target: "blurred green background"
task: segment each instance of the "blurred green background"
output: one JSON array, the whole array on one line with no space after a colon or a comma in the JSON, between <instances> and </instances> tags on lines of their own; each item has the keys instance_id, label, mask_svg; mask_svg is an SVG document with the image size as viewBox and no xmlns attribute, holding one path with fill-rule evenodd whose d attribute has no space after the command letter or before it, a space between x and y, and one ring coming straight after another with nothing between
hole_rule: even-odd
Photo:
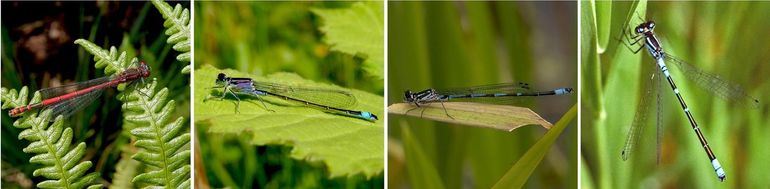
<instances>
[{"instance_id":1,"label":"blurred green background","mask_svg":"<svg viewBox=\"0 0 770 189\"><path fill-rule=\"evenodd\" d=\"M770 130L767 126L768 120L767 94L770 83L765 80L765 74L770 72L769 55L770 43L766 42L770 27L766 20L770 2L649 2L581 2L582 100L581 182L583 188L766 188L770 183L766 172L770 167ZM668 84L663 83L659 91L663 99L659 108L662 115L661 162L656 166L656 152L655 107L651 108L648 120L635 152L626 162L621 159L621 152L645 84L649 83L650 73L659 73L653 59L643 50L636 55L616 40L620 36L626 22L633 27L643 22L638 18L656 21L655 31L667 53L671 54L705 71L719 75L726 80L742 86L750 95L760 100L760 108L754 109L727 103L682 76L678 67L668 64L671 73L702 131L726 172L727 177L724 183L719 182L707 157Z\"/></svg>"},{"instance_id":2,"label":"blurred green background","mask_svg":"<svg viewBox=\"0 0 770 189\"><path fill-rule=\"evenodd\" d=\"M31 99L33 92L43 88L53 87L96 78L104 76L102 69L95 69L91 55L78 45L74 44L74 40L81 38L91 41L105 49L114 46L120 51L126 51L128 59L135 57L146 62L151 68L151 78L157 78L159 85L169 88L169 98L175 100L177 107L172 117L189 116L189 75L180 74L181 68L188 64L176 61L176 53L166 42L168 36L164 34L163 19L158 10L149 2L16 2L2 1L2 87L19 90L23 86L29 86ZM116 99L117 89L107 89L102 96L79 113L68 118L68 126L74 130L73 143L87 142L86 154L83 159L93 161L92 171L101 173L101 182L110 182L122 152L131 152L135 150L129 143L130 139L121 117L120 102ZM21 150L28 145L28 141L18 139L19 129L12 126L13 120L5 110L2 114L2 188L29 188L42 181L44 177L33 177L32 172L40 166L29 162L30 155ZM179 2L185 7L189 7L189 3Z\"/></svg>"},{"instance_id":3,"label":"blurred green background","mask_svg":"<svg viewBox=\"0 0 770 189\"><path fill-rule=\"evenodd\" d=\"M575 2L388 2L388 104L403 102L404 90L422 90L428 88L466 87L478 85L512 82L526 82L536 89L548 90L559 87L577 87L577 39L575 34L577 9ZM388 172L389 188L402 188L441 187L422 179L426 175L437 172L442 186L449 188L489 188L499 180L505 173L546 131L539 126L523 127L509 133L496 130L441 123L403 116L389 115ZM576 124L572 123L564 132L529 179L525 187L532 188L575 188L577 183L577 135ZM562 97L545 97L527 105L546 119L554 123L578 100L576 95ZM416 165L414 154L405 153L416 147L404 144L402 127L409 129L431 165Z\"/></svg>"},{"instance_id":4,"label":"blurred green background","mask_svg":"<svg viewBox=\"0 0 770 189\"><path fill-rule=\"evenodd\" d=\"M330 9L350 7L353 2L210 2L204 1L195 3L195 65L196 69L207 63L221 69L229 68L257 75L265 75L278 72L293 72L306 79L362 90L370 93L383 95L384 90L383 80L369 75L362 69L364 58L331 50L319 28L323 25L323 20L311 9ZM258 186L262 187L317 188L341 187L378 188L384 185L384 173L371 179L360 176L330 178L324 165L310 164L305 161L292 159L289 155L292 147L271 145L265 146L255 146L249 143L250 135L216 135L207 133L207 126L198 124L196 137L199 147L197 152L203 159L203 165L199 164L196 168L198 179L206 180L211 187L234 187L250 188ZM215 78L210 78L211 83L196 83L196 85L213 86Z\"/></svg>"}]
</instances>

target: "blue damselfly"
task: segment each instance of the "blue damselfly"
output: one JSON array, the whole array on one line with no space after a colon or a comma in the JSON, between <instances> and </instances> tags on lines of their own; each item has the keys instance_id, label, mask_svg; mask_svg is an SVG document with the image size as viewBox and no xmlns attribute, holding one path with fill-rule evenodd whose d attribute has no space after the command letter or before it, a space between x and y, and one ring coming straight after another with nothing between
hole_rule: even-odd
<instances>
[{"instance_id":1,"label":"blue damselfly","mask_svg":"<svg viewBox=\"0 0 770 189\"><path fill-rule=\"evenodd\" d=\"M569 94L573 92L573 88L560 88L548 91L531 91L528 83L503 83L501 84L495 84L463 88L447 89L428 89L418 92L414 92L410 90L405 91L404 96L404 102L411 103L415 105L419 108L421 104L432 103L441 103L445 113L448 117L452 118L443 105L443 102L452 101L477 101L499 103L497 102L517 101L523 98L538 96L561 95Z\"/></svg>"},{"instance_id":2,"label":"blue damselfly","mask_svg":"<svg viewBox=\"0 0 770 189\"><path fill-rule=\"evenodd\" d=\"M655 22L651 21L646 21L633 28L633 32L627 32L624 26L623 36L627 41L620 40L635 54L645 48L656 62L657 67L669 84L681 106L683 111L696 134L709 159L716 174L719 180L723 182L726 177L725 172L712 150L707 141L674 81L665 62L673 63L679 68L684 76L691 80L699 86L714 94L728 101L732 104L746 105L752 107L759 107L759 101L747 94L745 90L738 85L732 84L722 79L718 76L701 70L665 52L658 37L654 34ZM662 77L656 77L653 73L652 79L654 83L650 86L655 88L647 89L641 100L632 124L629 130L625 144L621 153L623 160L627 160L634 149L639 139L641 130L647 117L647 107L651 104L649 102L653 92L658 96L658 104L661 100L657 90L659 82ZM658 135L660 135L660 111L658 111L657 121ZM660 155L660 136L658 136L657 142L658 159ZM633 50L632 46L640 46Z\"/></svg>"},{"instance_id":3,"label":"blue damselfly","mask_svg":"<svg viewBox=\"0 0 770 189\"><path fill-rule=\"evenodd\" d=\"M241 78L227 77L224 73L220 73L217 78L215 88L223 88L221 100L228 94L232 95L237 100L236 107L236 111L238 111L240 103L239 95L245 95L258 98L266 110L273 111L267 107L262 98L264 96L274 96L289 101L301 103L307 106L330 112L372 121L378 120L377 116L370 112L364 111L348 110L353 107L358 103L354 95L348 92L338 90L292 86L274 83L260 82L253 81L251 78Z\"/></svg>"}]
</instances>

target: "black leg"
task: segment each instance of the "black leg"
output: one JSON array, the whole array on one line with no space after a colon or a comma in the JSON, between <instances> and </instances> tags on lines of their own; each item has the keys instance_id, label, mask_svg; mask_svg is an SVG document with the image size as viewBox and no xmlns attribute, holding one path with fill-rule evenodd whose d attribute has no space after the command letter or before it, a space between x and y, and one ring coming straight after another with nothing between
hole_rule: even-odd
<instances>
[{"instance_id":1,"label":"black leg","mask_svg":"<svg viewBox=\"0 0 770 189\"><path fill-rule=\"evenodd\" d=\"M413 103L417 106L415 107L410 109L405 112L404 114L408 115L409 112L419 108L421 108L418 103Z\"/></svg>"},{"instance_id":2,"label":"black leg","mask_svg":"<svg viewBox=\"0 0 770 189\"><path fill-rule=\"evenodd\" d=\"M640 35L634 35L636 36L632 36L624 37L628 40L620 42L631 51L635 54L637 54L640 50L644 48L644 45L641 43L638 43L641 41L645 39L645 38ZM631 47L636 45L639 44L640 44L639 47L640 48L634 49Z\"/></svg>"},{"instance_id":3,"label":"black leg","mask_svg":"<svg viewBox=\"0 0 770 189\"><path fill-rule=\"evenodd\" d=\"M268 108L260 96L261 95L256 95L257 97L260 101L265 109L271 112L275 112L275 111Z\"/></svg>"},{"instance_id":4,"label":"black leg","mask_svg":"<svg viewBox=\"0 0 770 189\"><path fill-rule=\"evenodd\" d=\"M450 118L454 120L456 118L453 117L449 114L448 113L443 103L444 102L440 102L446 115Z\"/></svg>"}]
</instances>

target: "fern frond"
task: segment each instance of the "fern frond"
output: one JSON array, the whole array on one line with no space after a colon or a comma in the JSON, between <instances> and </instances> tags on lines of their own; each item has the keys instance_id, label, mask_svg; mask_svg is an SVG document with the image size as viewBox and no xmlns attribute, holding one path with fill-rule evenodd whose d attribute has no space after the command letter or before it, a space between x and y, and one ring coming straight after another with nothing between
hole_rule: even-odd
<instances>
[{"instance_id":1,"label":"fern frond","mask_svg":"<svg viewBox=\"0 0 770 189\"><path fill-rule=\"evenodd\" d=\"M143 163L148 164L152 171L138 175L134 178L134 182L143 181L155 185L172 186L186 188L190 186L189 176L190 168L189 164L190 152L189 148L190 136L186 131L183 117L179 117L170 123L171 115L175 108L175 101L167 99L168 89L164 88L158 91L154 91L158 82L152 81L151 83L140 89L138 93L126 93L119 99L127 99L122 106L126 120L138 126L130 131L138 139L135 144L136 146L144 149L133 156L133 158Z\"/></svg>"},{"instance_id":2,"label":"fern frond","mask_svg":"<svg viewBox=\"0 0 770 189\"><path fill-rule=\"evenodd\" d=\"M173 44L173 49L183 54L177 55L177 60L189 63L191 59L190 26L190 11L178 4L173 8L167 3L161 0L153 0L152 3L156 7L166 20L163 26L167 28L165 34L170 36L167 40L167 44ZM182 69L182 73L189 73L190 69L190 65L189 64Z\"/></svg>"},{"instance_id":3,"label":"fern frond","mask_svg":"<svg viewBox=\"0 0 770 189\"><path fill-rule=\"evenodd\" d=\"M190 135L185 128L184 117L179 117L173 122L169 122L175 107L174 100L168 100L168 88L163 88L156 91L157 83L154 79L146 84L141 84L137 87L126 90L118 94L118 98L123 102L122 109L125 120L135 126L130 132L137 140L135 145L142 149L131 157L147 165L149 172L142 173L134 177L132 182L144 182L153 186L178 187L189 188L190 184L189 178L190 172L189 162L190 152L189 148ZM80 44L90 52L94 53L97 66L104 65L105 73L108 69L115 70L125 70L129 65L126 60L124 51L119 57L113 46L109 52L87 41L80 39L75 42ZM138 60L134 57L132 62Z\"/></svg>"},{"instance_id":4,"label":"fern frond","mask_svg":"<svg viewBox=\"0 0 770 189\"><path fill-rule=\"evenodd\" d=\"M104 73L107 75L111 75L122 72L130 65L126 60L126 52L121 52L118 56L118 51L116 47L111 47L109 51L103 49L99 46L87 40L83 39L78 39L73 43L80 45L89 52L94 55L94 61L96 61L95 68L104 68ZM135 57L132 62L136 61Z\"/></svg>"},{"instance_id":5,"label":"fern frond","mask_svg":"<svg viewBox=\"0 0 770 189\"><path fill-rule=\"evenodd\" d=\"M39 183L36 186L40 188L98 188L102 186L96 183L96 179L100 177L98 173L86 173L93 164L89 161L80 162L85 152L86 145L83 141L73 148L71 148L73 133L72 129L64 126L63 116L59 116L55 118L54 122L50 125L51 114L51 110L45 110L41 113L37 114L32 111L24 114L21 118L16 120L13 124L16 128L25 129L18 135L19 139L25 139L32 142L22 150L26 153L32 153L36 155L29 159L30 163L37 163L45 166L38 169L33 172L33 176L41 176L50 179ZM27 92L27 88L24 86L19 94L14 90L8 90L2 87L2 109L18 107L26 105ZM40 101L41 97L40 93L36 92L32 98L31 103L35 103Z\"/></svg>"},{"instance_id":6,"label":"fern frond","mask_svg":"<svg viewBox=\"0 0 770 189\"><path fill-rule=\"evenodd\" d=\"M141 167L141 163L133 159L127 154L125 153L121 155L121 158L116 165L115 170L113 177L112 183L109 188L121 189L124 188L135 188L132 180L138 173L139 167Z\"/></svg>"},{"instance_id":7,"label":"fern frond","mask_svg":"<svg viewBox=\"0 0 770 189\"><path fill-rule=\"evenodd\" d=\"M5 109L18 107L22 106L27 105L28 88L24 85L21 90L17 93L16 89L10 89L10 91L7 89L3 87L1 90L2 95L0 95L2 97L0 97L2 101L1 105L2 109Z\"/></svg>"}]
</instances>

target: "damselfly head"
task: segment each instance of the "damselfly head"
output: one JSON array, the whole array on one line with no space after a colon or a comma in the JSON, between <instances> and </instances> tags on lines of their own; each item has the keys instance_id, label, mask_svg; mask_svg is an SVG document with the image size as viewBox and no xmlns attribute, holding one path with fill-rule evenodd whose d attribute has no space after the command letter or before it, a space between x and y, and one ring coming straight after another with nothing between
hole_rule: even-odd
<instances>
[{"instance_id":1,"label":"damselfly head","mask_svg":"<svg viewBox=\"0 0 770 189\"><path fill-rule=\"evenodd\" d=\"M645 29L644 24L642 24L640 25L635 28L635 32L640 34L645 32Z\"/></svg>"},{"instance_id":2,"label":"damselfly head","mask_svg":"<svg viewBox=\"0 0 770 189\"><path fill-rule=\"evenodd\" d=\"M139 64L139 69L141 77L145 78L148 77L149 77L151 69L144 61L140 61Z\"/></svg>"},{"instance_id":3,"label":"damselfly head","mask_svg":"<svg viewBox=\"0 0 770 189\"><path fill-rule=\"evenodd\" d=\"M410 90L408 90L404 92L404 101L407 102L414 102L415 100L415 94Z\"/></svg>"},{"instance_id":4,"label":"damselfly head","mask_svg":"<svg viewBox=\"0 0 770 189\"><path fill-rule=\"evenodd\" d=\"M648 21L639 25L635 28L636 32L637 33L641 33L652 32L655 26L655 25L654 21Z\"/></svg>"},{"instance_id":5,"label":"damselfly head","mask_svg":"<svg viewBox=\"0 0 770 189\"><path fill-rule=\"evenodd\" d=\"M223 73L219 73L215 82L218 85L226 85L227 83L227 78L225 74Z\"/></svg>"}]
</instances>

